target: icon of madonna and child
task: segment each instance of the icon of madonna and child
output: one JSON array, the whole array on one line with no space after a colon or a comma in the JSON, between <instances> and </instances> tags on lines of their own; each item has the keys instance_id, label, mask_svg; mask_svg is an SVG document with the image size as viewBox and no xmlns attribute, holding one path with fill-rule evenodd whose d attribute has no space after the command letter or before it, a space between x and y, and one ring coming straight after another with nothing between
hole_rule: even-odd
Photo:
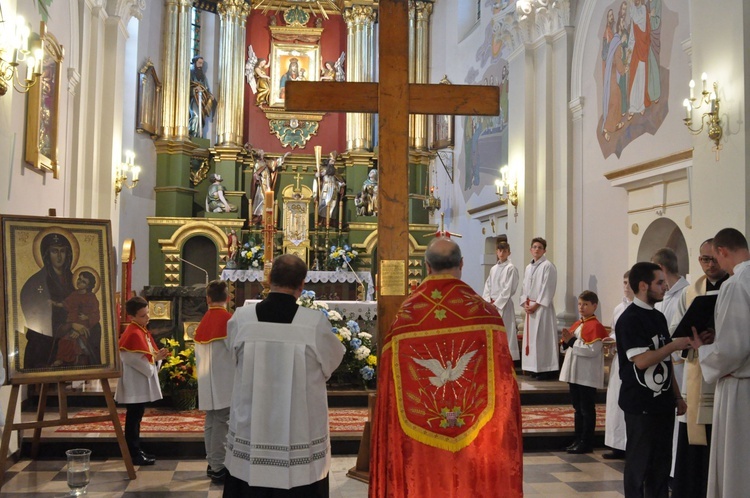
<instances>
[{"instance_id":1,"label":"icon of madonna and child","mask_svg":"<svg viewBox=\"0 0 750 498\"><path fill-rule=\"evenodd\" d=\"M24 350L22 370L92 366L101 364L101 350L102 334L100 301L97 295L104 295L100 273L90 266L78 266L81 251L78 239L69 231L61 227L51 227L37 232L32 244L32 252L27 259L31 264L35 263L39 269L26 280L20 291L20 303L22 316L25 323L26 346Z\"/></svg>"}]
</instances>

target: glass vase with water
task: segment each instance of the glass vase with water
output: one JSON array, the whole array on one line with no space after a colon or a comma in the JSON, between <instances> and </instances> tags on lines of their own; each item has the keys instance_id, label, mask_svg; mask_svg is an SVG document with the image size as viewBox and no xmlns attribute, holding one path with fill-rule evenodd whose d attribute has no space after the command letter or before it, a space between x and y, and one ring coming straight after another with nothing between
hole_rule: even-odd
<instances>
[{"instance_id":1,"label":"glass vase with water","mask_svg":"<svg viewBox=\"0 0 750 498\"><path fill-rule=\"evenodd\" d=\"M86 490L90 480L90 462L91 450L85 449L72 449L66 451L67 461L67 482L68 486L71 490L71 496L78 496L86 494Z\"/></svg>"}]
</instances>

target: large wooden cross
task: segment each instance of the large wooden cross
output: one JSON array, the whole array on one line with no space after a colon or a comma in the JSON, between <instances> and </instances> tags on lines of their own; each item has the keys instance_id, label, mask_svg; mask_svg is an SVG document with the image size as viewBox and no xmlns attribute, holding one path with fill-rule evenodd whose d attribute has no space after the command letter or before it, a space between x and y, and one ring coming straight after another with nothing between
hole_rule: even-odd
<instances>
[{"instance_id":1,"label":"large wooden cross","mask_svg":"<svg viewBox=\"0 0 750 498\"><path fill-rule=\"evenodd\" d=\"M409 31L408 0L381 0L379 6L379 83L329 82L287 82L285 93L285 105L287 110L298 112L322 111L372 113L379 113L379 155L378 160L379 180L378 243L378 309L379 337L384 337L406 295L409 248L408 198L409 130L409 114L483 115L496 116L499 111L499 87L487 86L409 84ZM384 278L390 279L386 285Z\"/></svg>"}]
</instances>

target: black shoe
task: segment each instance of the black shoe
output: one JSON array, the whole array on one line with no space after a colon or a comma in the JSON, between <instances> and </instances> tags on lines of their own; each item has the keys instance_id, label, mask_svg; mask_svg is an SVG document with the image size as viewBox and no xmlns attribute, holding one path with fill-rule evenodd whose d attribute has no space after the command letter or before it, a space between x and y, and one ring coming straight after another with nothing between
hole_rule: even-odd
<instances>
[{"instance_id":1,"label":"black shoe","mask_svg":"<svg viewBox=\"0 0 750 498\"><path fill-rule=\"evenodd\" d=\"M572 454L581 454L592 453L593 451L592 447L588 444L582 441L578 443L578 444L567 450L567 453Z\"/></svg>"},{"instance_id":2,"label":"black shoe","mask_svg":"<svg viewBox=\"0 0 750 498\"><path fill-rule=\"evenodd\" d=\"M155 459L147 457L143 452L138 452L132 455L132 461L133 465L142 466L147 466L155 464Z\"/></svg>"},{"instance_id":3,"label":"black shoe","mask_svg":"<svg viewBox=\"0 0 750 498\"><path fill-rule=\"evenodd\" d=\"M227 468L223 468L217 471L212 471L212 474L210 476L212 482L215 483L220 484L225 482L226 477L228 474Z\"/></svg>"},{"instance_id":4,"label":"black shoe","mask_svg":"<svg viewBox=\"0 0 750 498\"><path fill-rule=\"evenodd\" d=\"M609 460L624 459L625 457L625 450L613 449L610 452L602 454L602 458L605 459Z\"/></svg>"},{"instance_id":5,"label":"black shoe","mask_svg":"<svg viewBox=\"0 0 750 498\"><path fill-rule=\"evenodd\" d=\"M207 467L206 473L207 477L211 477L213 474L214 473L209 464Z\"/></svg>"},{"instance_id":6,"label":"black shoe","mask_svg":"<svg viewBox=\"0 0 750 498\"><path fill-rule=\"evenodd\" d=\"M550 380L558 380L559 376L558 372L554 371L549 371L551 372L545 372L537 374L537 380L549 381Z\"/></svg>"},{"instance_id":7,"label":"black shoe","mask_svg":"<svg viewBox=\"0 0 750 498\"><path fill-rule=\"evenodd\" d=\"M155 455L151 454L141 450L140 453L145 457L148 459L152 459L155 460Z\"/></svg>"},{"instance_id":8,"label":"black shoe","mask_svg":"<svg viewBox=\"0 0 750 498\"><path fill-rule=\"evenodd\" d=\"M567 451L570 450L575 447L581 443L581 440L577 439L575 439L575 440L565 447L564 446L563 451Z\"/></svg>"}]
</instances>

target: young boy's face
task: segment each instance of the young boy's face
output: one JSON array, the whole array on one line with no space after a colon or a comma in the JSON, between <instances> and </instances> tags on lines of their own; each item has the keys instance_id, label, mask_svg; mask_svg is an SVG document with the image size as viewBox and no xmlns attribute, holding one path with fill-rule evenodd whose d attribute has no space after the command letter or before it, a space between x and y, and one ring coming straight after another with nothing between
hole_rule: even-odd
<instances>
[{"instance_id":1,"label":"young boy's face","mask_svg":"<svg viewBox=\"0 0 750 498\"><path fill-rule=\"evenodd\" d=\"M530 252L532 256L535 261L541 258L546 252L546 250L542 244L538 242L534 242L531 246L530 248Z\"/></svg>"},{"instance_id":2,"label":"young boy's face","mask_svg":"<svg viewBox=\"0 0 750 498\"><path fill-rule=\"evenodd\" d=\"M144 307L139 310L138 311L135 316L131 316L132 321L140 326L145 328L149 321L149 311L148 307Z\"/></svg>"},{"instance_id":3,"label":"young boy's face","mask_svg":"<svg viewBox=\"0 0 750 498\"><path fill-rule=\"evenodd\" d=\"M496 254L499 261L504 263L508 258L510 256L510 252L508 249L502 248L504 249L496 249Z\"/></svg>"},{"instance_id":4,"label":"young boy's face","mask_svg":"<svg viewBox=\"0 0 750 498\"><path fill-rule=\"evenodd\" d=\"M598 305L585 300L579 299L578 302L578 309L579 313L582 318L588 318L594 315Z\"/></svg>"}]
</instances>

